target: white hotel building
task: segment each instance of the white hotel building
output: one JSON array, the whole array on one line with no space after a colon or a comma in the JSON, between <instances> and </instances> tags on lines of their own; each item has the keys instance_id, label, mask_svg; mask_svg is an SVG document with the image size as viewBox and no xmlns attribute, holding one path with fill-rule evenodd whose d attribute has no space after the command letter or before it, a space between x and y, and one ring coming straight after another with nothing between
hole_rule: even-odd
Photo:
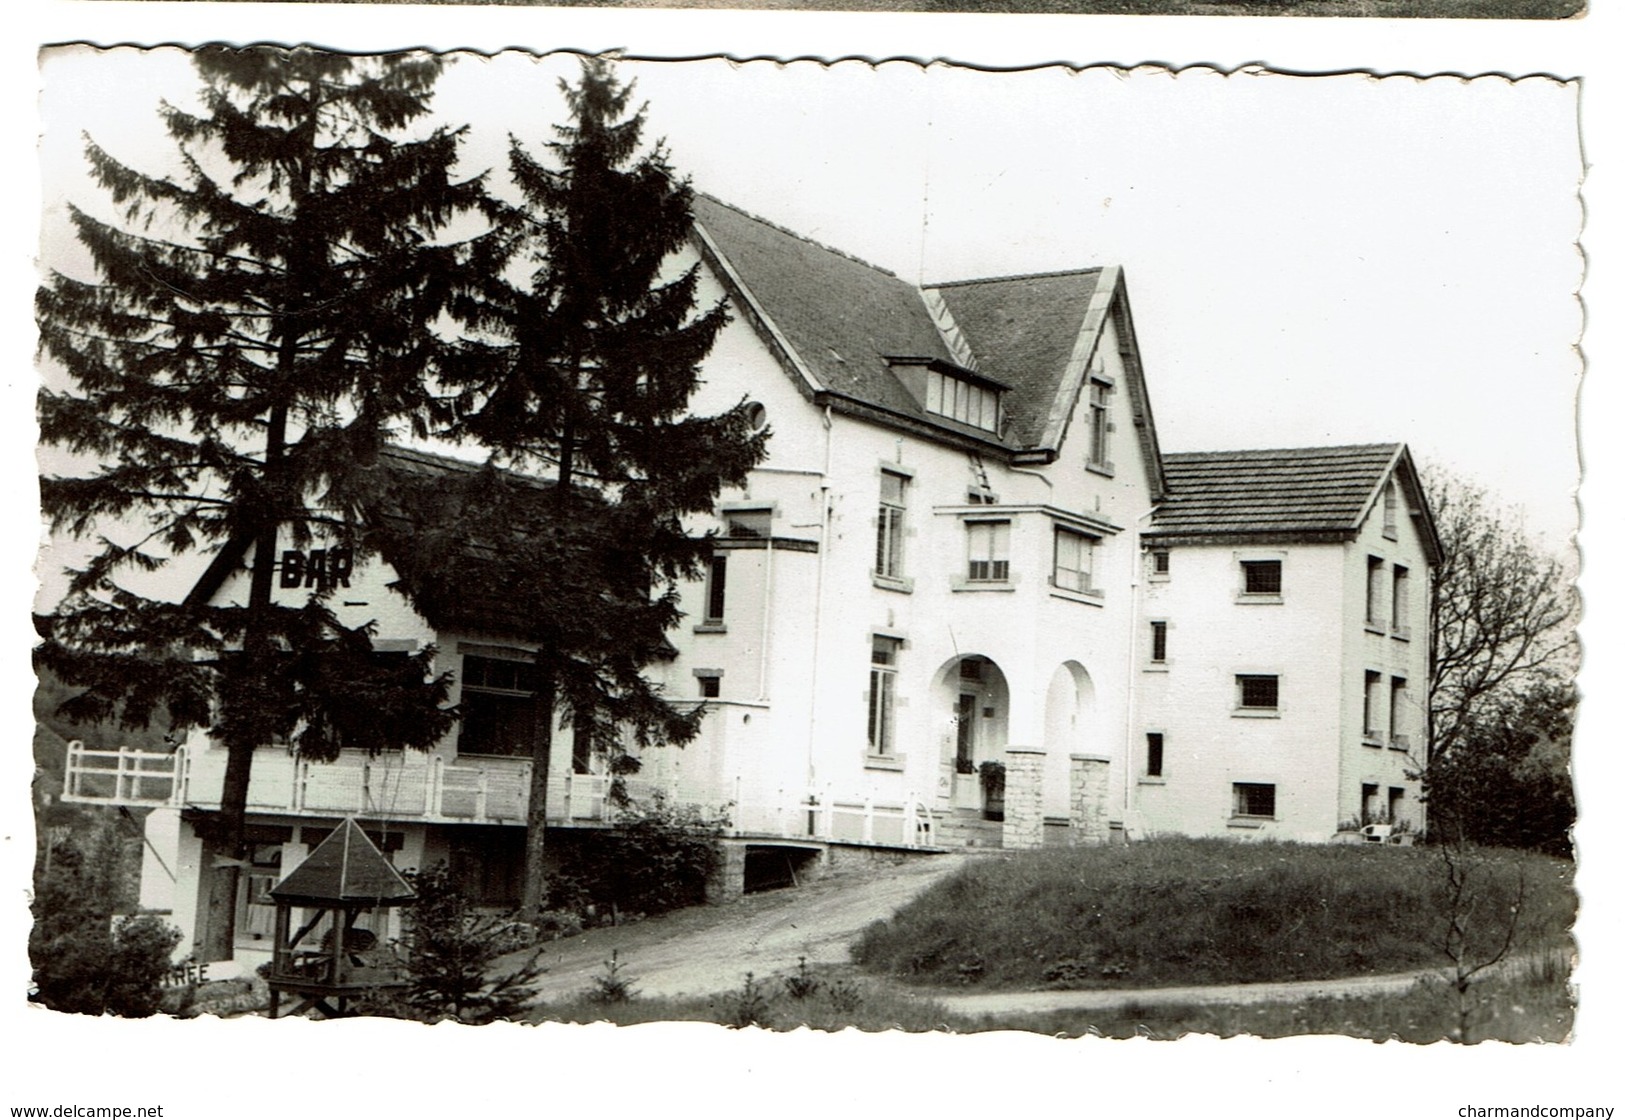
<instances>
[{"instance_id":1,"label":"white hotel building","mask_svg":"<svg viewBox=\"0 0 1625 1120\"><path fill-rule=\"evenodd\" d=\"M717 412L747 397L771 432L767 460L719 504L709 579L682 590L688 616L671 637L677 655L654 671L671 698L708 706L698 741L649 753L629 789L730 810L723 894L770 882L782 870L883 850L1096 843L1170 833L1328 841L1370 822L1410 831L1421 825L1413 760L1425 747L1429 571L1439 547L1412 460L1402 445L1165 455L1159 445L1122 270L1115 267L921 286L702 196L690 251L702 265L701 304L726 298L734 315L709 356L695 410ZM356 816L399 869L449 860L486 903L516 902L530 764L526 746L507 733L532 705L527 620L472 610L426 620L387 587L395 574L377 558L356 565L335 603L345 623L376 622L379 646L400 651L432 642L457 680L462 722L434 749L309 764L270 744L256 755L248 810L253 851L239 900L238 956L255 960L270 933L265 892L345 816ZM198 734L173 754L72 752L66 798L152 807L142 904L168 912L192 945L204 910L200 872L210 857L196 827L218 809L225 752ZM547 810L563 839L614 825L602 760L571 750L568 728L555 741ZM196 593L240 602L248 585L240 557L222 554ZM379 468L418 473L460 469L448 461L403 450Z\"/></svg>"}]
</instances>

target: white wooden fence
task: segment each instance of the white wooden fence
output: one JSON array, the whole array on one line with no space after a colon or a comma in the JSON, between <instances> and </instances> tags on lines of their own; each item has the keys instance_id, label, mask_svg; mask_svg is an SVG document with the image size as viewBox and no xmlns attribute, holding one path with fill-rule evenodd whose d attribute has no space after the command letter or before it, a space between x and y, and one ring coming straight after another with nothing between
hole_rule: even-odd
<instances>
[{"instance_id":1,"label":"white wooden fence","mask_svg":"<svg viewBox=\"0 0 1625 1120\"><path fill-rule=\"evenodd\" d=\"M266 749L255 753L248 796L248 811L328 817L342 815L448 823L517 824L526 820L531 763L514 759L460 760L453 762L425 753L399 752L370 757L361 752L345 752L331 764L301 760L290 752ZM697 805L710 816L727 815L729 835L832 840L890 847L932 846L936 841L936 817L921 798L886 799L840 793L827 787L813 792L786 789L747 795L738 781L723 786L672 779L647 779L634 776L622 779L624 792L633 805L648 804L657 794L673 804ZM153 752L131 749L91 750L78 740L69 743L63 797L66 802L218 808L225 769L224 750ZM612 777L563 773L550 776L547 795L548 819L551 824L611 824L626 812L611 794Z\"/></svg>"}]
</instances>

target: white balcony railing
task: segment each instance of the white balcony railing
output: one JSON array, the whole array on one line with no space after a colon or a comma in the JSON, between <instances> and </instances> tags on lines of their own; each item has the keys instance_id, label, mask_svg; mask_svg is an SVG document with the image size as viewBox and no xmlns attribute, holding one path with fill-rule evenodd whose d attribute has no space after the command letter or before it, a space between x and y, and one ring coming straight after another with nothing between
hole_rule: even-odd
<instances>
[{"instance_id":1,"label":"white balcony railing","mask_svg":"<svg viewBox=\"0 0 1625 1120\"><path fill-rule=\"evenodd\" d=\"M252 812L330 817L344 815L432 823L519 824L526 819L531 765L518 759L448 760L406 751L373 757L347 751L332 763L308 762L285 751L256 751L246 807ZM820 790L746 791L738 780L721 786L675 778L624 778L630 802L646 804L658 795L673 804L698 805L709 817L727 813L730 835L833 840L892 847L932 846L936 839L936 818L924 800L913 797L892 800ZM63 799L70 802L147 806L218 808L225 769L224 750L149 752L131 749L93 750L77 740L69 744ZM562 773L549 776L547 821L555 825L611 824L624 812L612 796L610 776Z\"/></svg>"}]
</instances>

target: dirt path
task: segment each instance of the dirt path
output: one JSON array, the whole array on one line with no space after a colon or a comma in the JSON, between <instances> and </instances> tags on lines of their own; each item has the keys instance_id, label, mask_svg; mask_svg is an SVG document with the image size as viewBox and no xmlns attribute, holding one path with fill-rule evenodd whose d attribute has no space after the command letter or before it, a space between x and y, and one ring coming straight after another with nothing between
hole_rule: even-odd
<instances>
[{"instance_id":1,"label":"dirt path","mask_svg":"<svg viewBox=\"0 0 1625 1120\"><path fill-rule=\"evenodd\" d=\"M727 905L695 908L623 927L600 929L548 944L541 961L550 969L540 983L539 999L545 1002L574 996L589 989L613 950L639 992L652 996L707 994L739 987L748 971L760 977L793 970L804 955L810 965L846 964L850 942L869 923L885 918L931 884L961 866L968 856L940 855L847 872L794 889L753 895Z\"/></svg>"},{"instance_id":2,"label":"dirt path","mask_svg":"<svg viewBox=\"0 0 1625 1120\"><path fill-rule=\"evenodd\" d=\"M1309 999L1404 992L1426 975L1443 975L1439 969L1394 974L1326 980L1111 990L1051 990L1016 992L996 992L960 995L934 995L935 1000L953 1012L969 1015L1000 1015L1067 1010L1110 1011L1129 1006L1210 1005L1245 1005L1275 1002L1301 1002Z\"/></svg>"}]
</instances>

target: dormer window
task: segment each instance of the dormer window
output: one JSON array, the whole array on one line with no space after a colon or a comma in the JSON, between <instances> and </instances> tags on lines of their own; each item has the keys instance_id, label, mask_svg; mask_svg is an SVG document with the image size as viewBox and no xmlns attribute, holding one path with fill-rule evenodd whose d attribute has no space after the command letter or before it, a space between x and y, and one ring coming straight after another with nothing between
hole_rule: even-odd
<instances>
[{"instance_id":1,"label":"dormer window","mask_svg":"<svg viewBox=\"0 0 1625 1120\"><path fill-rule=\"evenodd\" d=\"M999 429L999 398L997 389L975 383L940 370L932 369L927 372L926 407L929 412L975 427L994 432Z\"/></svg>"}]
</instances>

